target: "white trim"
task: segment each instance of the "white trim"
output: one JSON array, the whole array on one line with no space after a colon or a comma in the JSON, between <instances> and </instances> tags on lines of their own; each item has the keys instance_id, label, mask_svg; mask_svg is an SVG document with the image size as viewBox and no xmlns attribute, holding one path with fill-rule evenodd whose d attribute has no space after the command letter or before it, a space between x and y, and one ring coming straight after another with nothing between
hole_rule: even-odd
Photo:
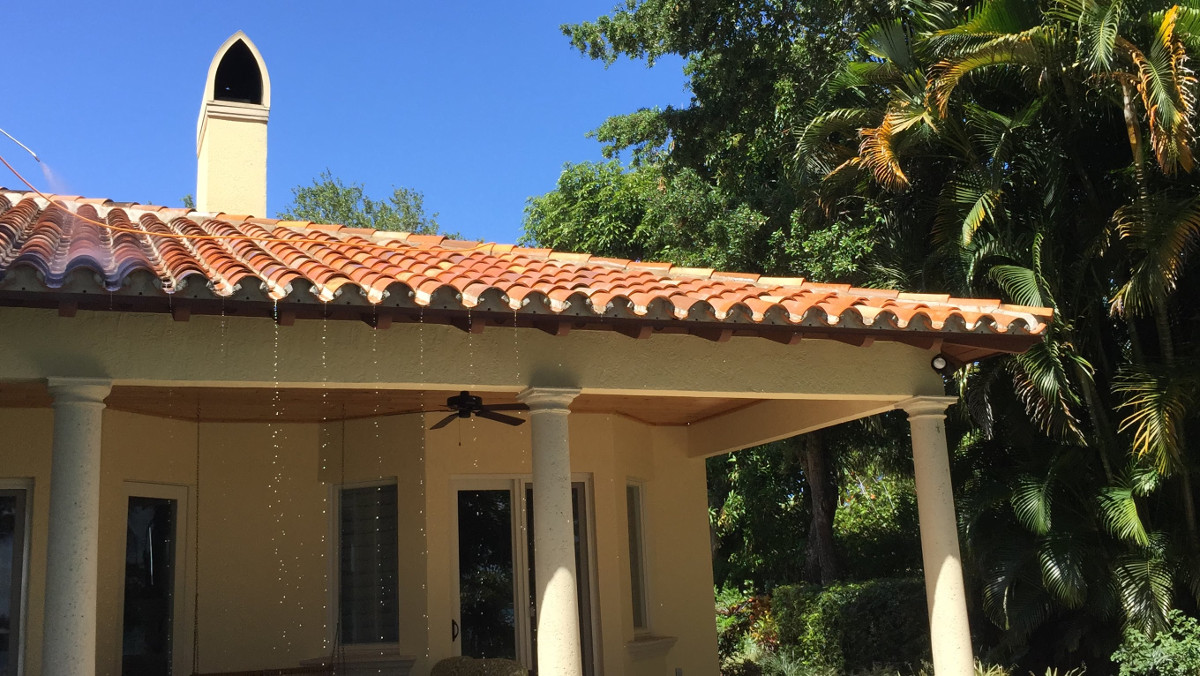
<instances>
[{"instance_id":1,"label":"white trim","mask_svg":"<svg viewBox=\"0 0 1200 676\"><path fill-rule=\"evenodd\" d=\"M171 648L172 660L172 674L190 674L193 660L194 614L194 593L196 581L192 577L189 547L193 538L190 529L192 525L190 503L192 489L185 485L130 481L124 481L122 487L123 495L122 512L127 520L129 498L140 497L175 500L175 578L173 587ZM117 647L123 644L125 582L126 530L123 526L121 541L121 572L117 581L117 607L118 618L112 629Z\"/></svg>"},{"instance_id":2,"label":"white trim","mask_svg":"<svg viewBox=\"0 0 1200 676\"><path fill-rule=\"evenodd\" d=\"M16 676L24 674L26 654L26 636L29 630L28 623L29 581L34 504L34 479L30 477L20 478L0 478L0 490L24 491L24 515L22 551L20 607L17 611L19 628L17 651L18 651Z\"/></svg>"}]
</instances>

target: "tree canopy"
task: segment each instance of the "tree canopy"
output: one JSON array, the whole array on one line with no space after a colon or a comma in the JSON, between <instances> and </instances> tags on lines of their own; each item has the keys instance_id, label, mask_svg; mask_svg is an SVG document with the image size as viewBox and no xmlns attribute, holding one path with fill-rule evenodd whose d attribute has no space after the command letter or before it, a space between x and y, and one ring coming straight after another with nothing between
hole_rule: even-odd
<instances>
[{"instance_id":1,"label":"tree canopy","mask_svg":"<svg viewBox=\"0 0 1200 676\"><path fill-rule=\"evenodd\" d=\"M1200 189L1194 169L1197 80L1189 64L1200 46L1200 4L1123 0L911 0L907 3L634 0L595 21L562 27L575 48L601 62L683 55L693 98L687 107L642 110L608 120L594 132L610 161L566 166L555 190L528 202L525 236L547 246L867 285L985 297L1055 309L1055 319L1044 341L1026 353L961 366L946 385L962 396L951 420L962 539L981 649L990 655L1034 667L1087 665L1104 670L1125 626L1151 633L1166 628L1173 608L1196 614L1200 600L1200 540L1192 478L1200 378L1196 368L1197 282L1192 252L1200 239ZM714 496L717 528L730 490L745 504L761 486L816 487L776 478L803 475L802 463L781 463L779 451L709 471L726 496ZM744 526L738 557L772 567L769 539L747 537L752 530L790 532L796 518L783 492L773 493L780 522ZM830 432L827 441L841 478L839 512L846 510L850 456L871 444ZM794 570L759 577L760 583L798 574ZM758 475L772 479L738 487L737 480Z\"/></svg>"},{"instance_id":2,"label":"tree canopy","mask_svg":"<svg viewBox=\"0 0 1200 676\"><path fill-rule=\"evenodd\" d=\"M346 184L326 169L311 185L292 188L292 202L278 213L278 218L344 225L349 227L408 232L420 234L435 234L439 232L438 213L426 213L423 192L408 188L394 188L391 196L383 200L376 200L366 195L364 187L356 183Z\"/></svg>"}]
</instances>

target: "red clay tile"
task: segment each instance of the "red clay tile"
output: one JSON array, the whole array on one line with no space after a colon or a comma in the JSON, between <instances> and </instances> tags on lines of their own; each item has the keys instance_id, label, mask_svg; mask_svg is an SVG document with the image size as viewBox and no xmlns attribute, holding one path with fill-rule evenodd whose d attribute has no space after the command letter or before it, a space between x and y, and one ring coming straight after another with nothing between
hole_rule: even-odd
<instances>
[{"instance_id":1,"label":"red clay tile","mask_svg":"<svg viewBox=\"0 0 1200 676\"><path fill-rule=\"evenodd\" d=\"M186 210L53 195L48 197L61 207L43 207L34 194L0 190L0 273L23 264L40 270L48 291L61 287L70 271L82 267L94 271L112 291L134 270L144 269L159 277L165 294L180 287L180 281L201 274L221 296L251 277L265 283L276 299L293 289L312 289L325 301L347 285L365 290L370 302L380 302L388 288L401 283L416 292L417 303L428 303L431 295L446 287L456 290L464 307L474 306L492 288L504 294L515 309L537 294L549 301L551 311L563 311L569 298L582 293L594 313L672 314L679 319L712 313L717 320L744 323L783 318L795 324L836 326L843 321L889 332L919 329L949 332L969 331L1002 334L1019 328L1035 335L1044 332L1052 314L1048 309L1005 305L994 299L961 299L942 294L913 294L781 278L609 258L510 245L449 240L437 235L419 235L221 214L214 216Z\"/></svg>"}]
</instances>

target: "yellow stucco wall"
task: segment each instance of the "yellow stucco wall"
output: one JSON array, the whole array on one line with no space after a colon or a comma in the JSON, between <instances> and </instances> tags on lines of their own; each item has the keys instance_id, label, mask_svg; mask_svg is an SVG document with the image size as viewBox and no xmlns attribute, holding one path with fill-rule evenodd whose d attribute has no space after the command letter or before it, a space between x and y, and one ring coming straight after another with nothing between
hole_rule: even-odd
<instances>
[{"instance_id":1,"label":"yellow stucco wall","mask_svg":"<svg viewBox=\"0 0 1200 676\"><path fill-rule=\"evenodd\" d=\"M213 672L290 666L330 653L330 483L370 481L395 477L399 484L401 653L418 657L414 674L426 674L436 660L454 653L449 630L452 604L453 532L448 526L455 482L483 477L527 478L530 472L529 425L513 428L485 422L458 422L442 430L427 433L416 415L319 424L192 423L106 410L103 437L97 667L99 674L120 673L126 482L187 486L189 507L183 566L188 584L177 619L176 646L184 665L190 667L192 600L199 571L199 670ZM649 674L681 666L687 674L716 674L716 651L703 460L688 456L685 429L654 428L615 415L572 415L572 473L589 485L594 558L593 617L598 673ZM0 409L0 425L11 431L0 451L0 478L21 477L34 480L33 520L26 641L27 674L39 671L53 413L48 409ZM625 646L633 637L624 486L632 479L643 483L647 549L647 581L652 633L679 637L670 653L635 661ZM199 511L198 567L192 529ZM200 450L198 501L195 482L197 443Z\"/></svg>"},{"instance_id":2,"label":"yellow stucco wall","mask_svg":"<svg viewBox=\"0 0 1200 676\"><path fill-rule=\"evenodd\" d=\"M266 217L267 135L267 121L264 113L261 120L229 119L207 115L204 121L198 147L198 166L196 204L197 210ZM247 111L258 111L260 106L222 102L216 105L235 109L243 106Z\"/></svg>"},{"instance_id":3,"label":"yellow stucco wall","mask_svg":"<svg viewBox=\"0 0 1200 676\"><path fill-rule=\"evenodd\" d=\"M901 401L915 395L943 395L942 378L929 367L931 351L879 340L869 347L856 347L828 340L806 340L791 347L755 337L735 337L722 344L684 335L659 335L640 341L603 331L575 331L561 337L534 330L497 327L476 335L443 325L396 325L385 331L374 331L364 323L351 321L303 321L277 329L269 318L195 316L183 323L158 314L79 311L75 318L60 317L52 310L0 307L0 375L9 380L33 380L54 376L110 378L115 384L263 387L372 387L414 390L519 391L530 385L580 387L586 393L731 397L757 399Z\"/></svg>"}]
</instances>

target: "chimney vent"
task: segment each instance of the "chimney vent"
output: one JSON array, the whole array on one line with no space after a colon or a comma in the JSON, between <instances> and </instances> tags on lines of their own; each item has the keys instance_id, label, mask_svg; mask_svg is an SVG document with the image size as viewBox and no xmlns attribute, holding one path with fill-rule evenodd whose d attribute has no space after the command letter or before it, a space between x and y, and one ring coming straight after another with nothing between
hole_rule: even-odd
<instances>
[{"instance_id":1,"label":"chimney vent","mask_svg":"<svg viewBox=\"0 0 1200 676\"><path fill-rule=\"evenodd\" d=\"M197 130L197 146L198 166L196 196L196 208L202 211L261 216L266 216L266 176L267 130L270 100L270 79L261 54L245 34L238 30L218 49L210 65Z\"/></svg>"}]
</instances>

